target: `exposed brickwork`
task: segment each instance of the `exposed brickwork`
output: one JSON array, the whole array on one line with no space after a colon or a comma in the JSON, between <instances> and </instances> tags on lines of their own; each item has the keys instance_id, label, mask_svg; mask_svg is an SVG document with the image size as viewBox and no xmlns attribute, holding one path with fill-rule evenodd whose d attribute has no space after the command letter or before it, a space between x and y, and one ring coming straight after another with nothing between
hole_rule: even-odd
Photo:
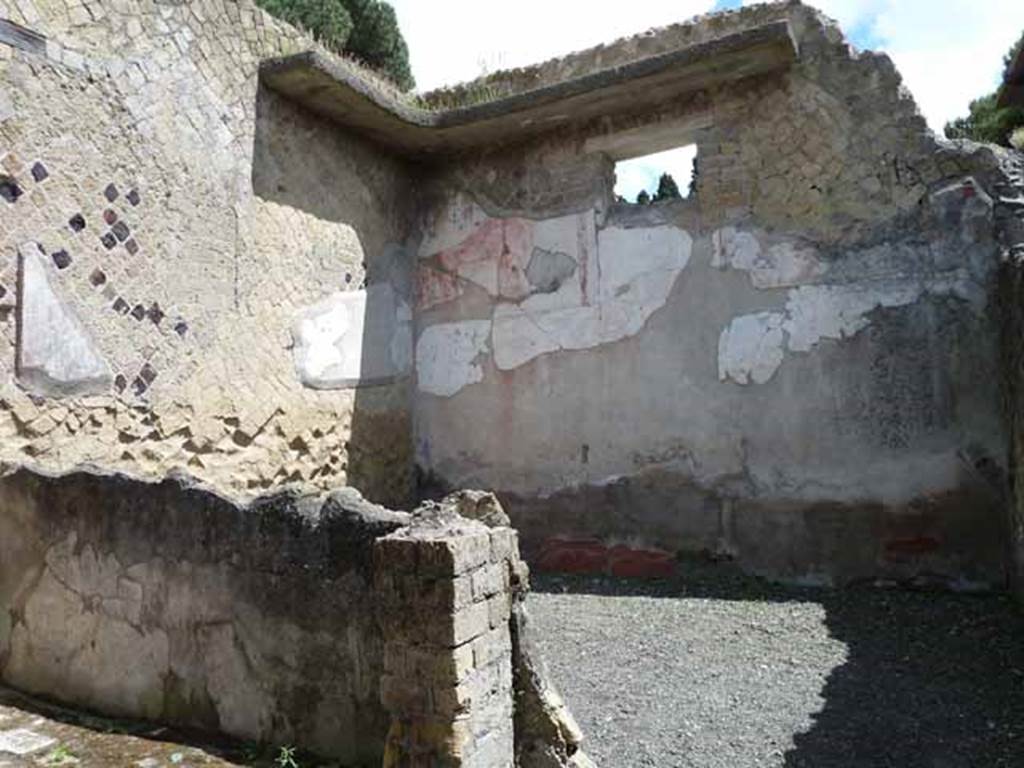
<instances>
[{"instance_id":1,"label":"exposed brickwork","mask_svg":"<svg viewBox=\"0 0 1024 768\"><path fill-rule=\"evenodd\" d=\"M512 648L509 624L512 606L512 577L518 565L516 534L511 528L494 528L455 517L448 509L428 505L418 511L411 526L376 542L374 554L377 596L385 638L385 674L381 682L382 703L392 716L384 765L501 768L514 765L513 740Z\"/></svg>"}]
</instances>

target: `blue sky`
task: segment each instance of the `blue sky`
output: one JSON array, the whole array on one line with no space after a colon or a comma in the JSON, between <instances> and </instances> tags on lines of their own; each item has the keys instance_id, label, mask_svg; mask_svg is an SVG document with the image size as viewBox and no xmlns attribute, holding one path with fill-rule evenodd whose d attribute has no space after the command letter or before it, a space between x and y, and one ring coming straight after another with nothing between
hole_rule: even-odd
<instances>
[{"instance_id":1,"label":"blue sky","mask_svg":"<svg viewBox=\"0 0 1024 768\"><path fill-rule=\"evenodd\" d=\"M594 3L590 0L437 0L392 0L409 44L413 70L423 90L476 78L487 71L530 64L712 11L739 7L742 0L634 0L628 3ZM839 21L850 42L860 49L882 50L892 57L932 128L940 132L944 122L966 112L969 100L994 89L1001 73L1002 56L1024 30L1024 0L804 0ZM660 166L648 166L646 186L655 184L661 168L688 166L685 158L659 158ZM632 180L627 196L633 196L643 182L642 167L628 172ZM687 180L676 177L683 189Z\"/></svg>"}]
</instances>

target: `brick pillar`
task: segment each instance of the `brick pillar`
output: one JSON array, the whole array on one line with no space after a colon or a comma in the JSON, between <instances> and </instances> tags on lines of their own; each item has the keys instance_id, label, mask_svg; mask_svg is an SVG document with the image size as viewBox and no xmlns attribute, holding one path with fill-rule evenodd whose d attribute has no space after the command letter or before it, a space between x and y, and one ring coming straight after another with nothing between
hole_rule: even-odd
<instances>
[{"instance_id":1,"label":"brick pillar","mask_svg":"<svg viewBox=\"0 0 1024 768\"><path fill-rule=\"evenodd\" d=\"M512 601L509 572L517 555L516 533L508 528L490 528L429 505L415 514L413 525L377 540L374 546L375 585L380 621L385 637L385 673L381 681L381 701L392 717L384 760L384 768L511 768L514 764L512 654L509 624Z\"/></svg>"}]
</instances>

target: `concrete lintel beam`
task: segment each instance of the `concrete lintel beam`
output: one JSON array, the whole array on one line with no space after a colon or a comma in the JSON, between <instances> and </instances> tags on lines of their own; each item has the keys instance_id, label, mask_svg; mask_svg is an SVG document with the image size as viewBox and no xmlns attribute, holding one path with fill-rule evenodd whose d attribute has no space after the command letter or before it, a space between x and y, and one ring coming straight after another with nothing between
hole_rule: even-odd
<instances>
[{"instance_id":1,"label":"concrete lintel beam","mask_svg":"<svg viewBox=\"0 0 1024 768\"><path fill-rule=\"evenodd\" d=\"M263 62L260 79L267 87L346 128L405 155L445 154L517 141L564 126L572 125L607 115L642 114L678 97L741 79L787 69L798 56L797 46L787 21L781 20L741 31L708 41L546 86L455 109L429 110L403 103L372 85L332 57L313 51Z\"/></svg>"}]
</instances>

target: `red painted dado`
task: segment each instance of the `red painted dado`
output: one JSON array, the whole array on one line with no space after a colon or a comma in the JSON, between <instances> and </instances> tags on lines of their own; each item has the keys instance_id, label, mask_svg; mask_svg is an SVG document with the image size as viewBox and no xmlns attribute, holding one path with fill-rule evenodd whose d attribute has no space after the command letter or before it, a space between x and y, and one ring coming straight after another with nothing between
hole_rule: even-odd
<instances>
[{"instance_id":1,"label":"red painted dado","mask_svg":"<svg viewBox=\"0 0 1024 768\"><path fill-rule=\"evenodd\" d=\"M615 546L609 552L609 571L614 577L629 578L668 578L675 574L676 567L676 558L672 553L660 550L636 550L621 546Z\"/></svg>"},{"instance_id":2,"label":"red painted dado","mask_svg":"<svg viewBox=\"0 0 1024 768\"><path fill-rule=\"evenodd\" d=\"M609 549L596 539L585 539L577 540L553 538L545 542L536 561L535 566L538 571L560 573L581 573L600 574L608 570Z\"/></svg>"},{"instance_id":3,"label":"red painted dado","mask_svg":"<svg viewBox=\"0 0 1024 768\"><path fill-rule=\"evenodd\" d=\"M623 578L667 578L675 574L676 560L673 553L656 549L634 549L623 545L607 546L596 539L569 539L556 537L545 541L534 564L536 569L541 572L583 574L600 574Z\"/></svg>"}]
</instances>

